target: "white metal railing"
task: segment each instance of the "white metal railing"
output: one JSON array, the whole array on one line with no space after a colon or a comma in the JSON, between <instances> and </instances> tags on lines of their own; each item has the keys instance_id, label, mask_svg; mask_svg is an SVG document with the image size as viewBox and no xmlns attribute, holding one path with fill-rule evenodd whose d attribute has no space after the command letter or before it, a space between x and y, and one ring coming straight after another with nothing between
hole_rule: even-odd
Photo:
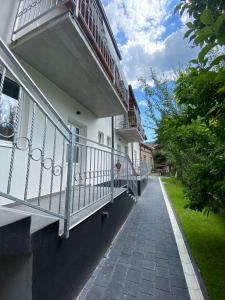
<instances>
[{"instance_id":1,"label":"white metal railing","mask_svg":"<svg viewBox=\"0 0 225 300\"><path fill-rule=\"evenodd\" d=\"M133 163L134 168L136 172L136 174L142 178L148 178L149 174L151 173L152 167L150 164L145 161L139 160L135 160Z\"/></svg>"},{"instance_id":2,"label":"white metal railing","mask_svg":"<svg viewBox=\"0 0 225 300\"><path fill-rule=\"evenodd\" d=\"M0 39L0 167L0 196L33 208L64 220L64 236L69 237L70 218L82 210L107 197L111 200L121 191L128 189L137 197L137 179L133 167L126 154L117 151L111 148L99 144L91 140L76 134L73 128L69 128L63 120L53 108L48 100L35 84L4 43Z\"/></svg>"},{"instance_id":3,"label":"white metal railing","mask_svg":"<svg viewBox=\"0 0 225 300\"><path fill-rule=\"evenodd\" d=\"M124 105L128 108L128 91L122 78L121 71L117 64L111 49L113 44L117 53L119 51L112 36L111 29L109 30L108 22L105 21L105 15L102 10L102 6L98 0L18 0L19 2L12 36L12 40L15 40L16 35L22 32L26 33L30 30L34 29L54 17L56 11L60 14L70 11L72 17L77 20L88 40L91 41L91 45L97 56L100 60L106 72L114 86ZM110 38L112 42L108 42Z\"/></svg>"}]
</instances>

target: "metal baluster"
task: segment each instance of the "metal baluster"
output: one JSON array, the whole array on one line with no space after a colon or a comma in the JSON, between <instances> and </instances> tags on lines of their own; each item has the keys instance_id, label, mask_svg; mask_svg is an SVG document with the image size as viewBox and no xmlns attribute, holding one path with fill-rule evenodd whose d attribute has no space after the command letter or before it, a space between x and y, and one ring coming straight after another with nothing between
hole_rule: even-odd
<instances>
[{"instance_id":1,"label":"metal baluster","mask_svg":"<svg viewBox=\"0 0 225 300\"><path fill-rule=\"evenodd\" d=\"M48 121L46 115L45 117L45 121L44 125L43 138L42 150L41 159L41 164L40 177L39 184L38 201L38 206L40 206L40 200L42 188L43 173L44 165L44 161L45 151L46 143L47 127L47 123Z\"/></svg>"},{"instance_id":2,"label":"metal baluster","mask_svg":"<svg viewBox=\"0 0 225 300\"><path fill-rule=\"evenodd\" d=\"M32 154L32 150L33 134L35 122L36 112L36 103L33 102L32 117L31 124L30 135L28 149L28 159L27 164L26 179L25 184L24 197L25 201L27 199L28 187L29 182L30 166Z\"/></svg>"},{"instance_id":3,"label":"metal baluster","mask_svg":"<svg viewBox=\"0 0 225 300\"><path fill-rule=\"evenodd\" d=\"M90 204L90 200L91 190L91 183L92 175L91 177L92 171L91 172L92 168L92 147L90 147L90 152L89 150L90 154L90 163L89 178L89 195L88 204Z\"/></svg>"},{"instance_id":4,"label":"metal baluster","mask_svg":"<svg viewBox=\"0 0 225 300\"><path fill-rule=\"evenodd\" d=\"M43 2L42 0L41 0L39 4L39 11L37 15L38 16L40 16L42 11L41 10Z\"/></svg>"},{"instance_id":5,"label":"metal baluster","mask_svg":"<svg viewBox=\"0 0 225 300\"><path fill-rule=\"evenodd\" d=\"M76 179L76 165L77 151L77 147L76 140L75 138L75 143L74 152L75 150L74 156L75 162L74 160L73 175L73 185L72 190L73 188L72 199L72 212L74 212L75 199L75 195Z\"/></svg>"},{"instance_id":6,"label":"metal baluster","mask_svg":"<svg viewBox=\"0 0 225 300\"><path fill-rule=\"evenodd\" d=\"M79 196L78 201L78 210L80 210L81 196L81 191L82 175L82 167L83 155L83 151L82 146L83 146L81 143L80 148L80 166L79 170L80 168L79 172L80 170L79 175L79 191L78 196L79 194L78 198Z\"/></svg>"},{"instance_id":7,"label":"metal baluster","mask_svg":"<svg viewBox=\"0 0 225 300\"><path fill-rule=\"evenodd\" d=\"M0 89L0 104L2 100L2 96L4 84L6 73L7 70L5 66L3 68L2 76L1 74Z\"/></svg>"},{"instance_id":8,"label":"metal baluster","mask_svg":"<svg viewBox=\"0 0 225 300\"><path fill-rule=\"evenodd\" d=\"M87 173L87 155L88 149L86 144L85 146L85 164L84 169L85 167L84 176L84 196L83 207L87 206L86 205L86 189Z\"/></svg>"},{"instance_id":9,"label":"metal baluster","mask_svg":"<svg viewBox=\"0 0 225 300\"><path fill-rule=\"evenodd\" d=\"M15 153L17 144L18 132L19 121L20 117L21 109L21 103L22 91L22 87L20 87L19 91L18 104L16 112L16 118L14 128L13 144L12 148L10 164L8 180L7 190L7 194L10 194L11 188L11 184L13 171L14 163Z\"/></svg>"},{"instance_id":10,"label":"metal baluster","mask_svg":"<svg viewBox=\"0 0 225 300\"><path fill-rule=\"evenodd\" d=\"M107 194L111 193L110 192L110 178L109 167L110 163L109 165L110 154L111 153L107 152Z\"/></svg>"},{"instance_id":11,"label":"metal baluster","mask_svg":"<svg viewBox=\"0 0 225 300\"><path fill-rule=\"evenodd\" d=\"M21 9L19 13L20 15L19 27L22 27L25 23L27 8L28 3L26 3L30 0L26 1L28 0L23 0L25 1L21 1Z\"/></svg>"},{"instance_id":12,"label":"metal baluster","mask_svg":"<svg viewBox=\"0 0 225 300\"><path fill-rule=\"evenodd\" d=\"M104 197L106 192L105 185L105 175L106 163L105 156L106 152L104 150L103 152L103 195Z\"/></svg>"},{"instance_id":13,"label":"metal baluster","mask_svg":"<svg viewBox=\"0 0 225 300\"><path fill-rule=\"evenodd\" d=\"M53 155L51 171L51 179L50 190L49 207L50 212L52 208L52 197L54 181L54 172L55 162L56 148L57 134L57 130L55 126L54 130L54 134L53 151Z\"/></svg>"},{"instance_id":14,"label":"metal baluster","mask_svg":"<svg viewBox=\"0 0 225 300\"><path fill-rule=\"evenodd\" d=\"M97 193L95 201L96 201L97 198L98 200L99 192L99 148L97 151Z\"/></svg>"},{"instance_id":15,"label":"metal baluster","mask_svg":"<svg viewBox=\"0 0 225 300\"><path fill-rule=\"evenodd\" d=\"M102 196L102 150L100 150L100 158L101 156L100 165L100 199Z\"/></svg>"},{"instance_id":16,"label":"metal baluster","mask_svg":"<svg viewBox=\"0 0 225 300\"><path fill-rule=\"evenodd\" d=\"M95 175L96 169L95 171L96 165L96 150L94 147L94 161L93 159L94 163L94 169L93 184L93 201L94 203L95 193L95 181L96 183L95 179Z\"/></svg>"},{"instance_id":17,"label":"metal baluster","mask_svg":"<svg viewBox=\"0 0 225 300\"><path fill-rule=\"evenodd\" d=\"M72 196L71 192L73 177L73 170L74 156L75 136L75 128L72 128L72 132L70 135L70 142L68 148L68 165L67 180L66 191L65 208L65 212L64 231L64 236L65 238L69 238L70 217L71 215L71 206Z\"/></svg>"},{"instance_id":18,"label":"metal baluster","mask_svg":"<svg viewBox=\"0 0 225 300\"><path fill-rule=\"evenodd\" d=\"M33 0L29 1L29 5L27 7L27 11L25 15L25 19L24 24L29 22L30 17L32 8L32 4L31 1Z\"/></svg>"},{"instance_id":19,"label":"metal baluster","mask_svg":"<svg viewBox=\"0 0 225 300\"><path fill-rule=\"evenodd\" d=\"M63 136L63 149L62 153L61 168L60 183L60 189L59 202L58 213L61 214L61 209L62 195L63 178L64 176L64 165L65 161L64 163L65 157L65 139Z\"/></svg>"}]
</instances>

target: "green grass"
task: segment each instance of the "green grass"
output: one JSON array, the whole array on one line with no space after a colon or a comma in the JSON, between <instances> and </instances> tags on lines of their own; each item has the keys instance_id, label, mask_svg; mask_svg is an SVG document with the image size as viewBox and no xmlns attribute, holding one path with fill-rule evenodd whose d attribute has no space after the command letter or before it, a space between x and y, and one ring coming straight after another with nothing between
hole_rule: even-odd
<instances>
[{"instance_id":1,"label":"green grass","mask_svg":"<svg viewBox=\"0 0 225 300\"><path fill-rule=\"evenodd\" d=\"M184 197L182 185L173 178L162 178L162 181L167 183L164 186L174 209L181 224L191 250L200 270L209 294L211 300L225 300L225 217L221 215L211 213L207 216L199 212L196 212L189 209L185 209L186 200Z\"/></svg>"}]
</instances>

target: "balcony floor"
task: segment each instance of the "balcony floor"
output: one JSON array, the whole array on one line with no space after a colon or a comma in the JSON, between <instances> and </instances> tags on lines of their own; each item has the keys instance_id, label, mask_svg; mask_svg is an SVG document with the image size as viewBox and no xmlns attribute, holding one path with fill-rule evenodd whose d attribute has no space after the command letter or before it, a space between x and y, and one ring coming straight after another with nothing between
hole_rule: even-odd
<instances>
[{"instance_id":1,"label":"balcony floor","mask_svg":"<svg viewBox=\"0 0 225 300\"><path fill-rule=\"evenodd\" d=\"M137 127L129 127L131 128L126 128L116 129L116 133L122 137L125 140L129 143L139 142L143 142L144 140L144 138L140 132Z\"/></svg>"},{"instance_id":2,"label":"balcony floor","mask_svg":"<svg viewBox=\"0 0 225 300\"><path fill-rule=\"evenodd\" d=\"M86 195L86 199L83 193L85 193L83 188L82 188L79 196L79 190L75 191L74 209L76 212L78 205L79 200L80 202L80 210L75 215L71 217L71 223L70 227L73 227L81 222L96 211L106 204L111 201L111 195L107 194L110 188L106 187L96 186L89 189L87 186ZM9 206L15 210L23 211L32 215L31 224L31 233L36 231L40 229L44 226L57 220L57 218L53 217L49 217L49 214L25 205L15 203ZM57 213L59 205L59 196L55 194L52 198L52 211ZM45 209L48 209L49 205L49 197L47 196L40 200L40 206ZM126 188L114 188L114 199L122 193L126 191ZM61 219L59 219L59 229L60 234L64 233L63 232L64 221ZM62 209L60 213L64 213L65 201L65 192L62 197L61 204ZM96 194L103 196L98 202L92 203L94 197L96 197ZM36 203L37 200L32 200L31 202ZM92 205L88 206L89 202Z\"/></svg>"}]
</instances>

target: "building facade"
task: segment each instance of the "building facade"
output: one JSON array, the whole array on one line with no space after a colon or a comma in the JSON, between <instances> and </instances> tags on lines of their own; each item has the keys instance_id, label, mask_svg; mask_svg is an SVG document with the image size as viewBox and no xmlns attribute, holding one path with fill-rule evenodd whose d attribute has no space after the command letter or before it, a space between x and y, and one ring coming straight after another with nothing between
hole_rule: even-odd
<instances>
[{"instance_id":1,"label":"building facade","mask_svg":"<svg viewBox=\"0 0 225 300\"><path fill-rule=\"evenodd\" d=\"M36 199L40 202L41 197L58 193L62 194L66 189L68 177L70 131L74 132L76 136L75 141L76 145L73 157L73 186L88 187L110 182L112 169L120 177L124 177L123 170L126 166L123 152L128 155L131 163L141 159L138 148L135 143L144 142L145 136L141 123L140 112L132 88L127 82L121 66L121 55L102 5L100 1L69 0L61 1L52 0L44 1L25 0L17 1L12 0L6 1L1 0L0 23L1 50L0 125L0 158L1 162L0 181L1 203L13 200L21 200ZM113 163L110 150L113 146L114 154ZM116 164L121 166L119 172Z\"/></svg>"}]
</instances>

